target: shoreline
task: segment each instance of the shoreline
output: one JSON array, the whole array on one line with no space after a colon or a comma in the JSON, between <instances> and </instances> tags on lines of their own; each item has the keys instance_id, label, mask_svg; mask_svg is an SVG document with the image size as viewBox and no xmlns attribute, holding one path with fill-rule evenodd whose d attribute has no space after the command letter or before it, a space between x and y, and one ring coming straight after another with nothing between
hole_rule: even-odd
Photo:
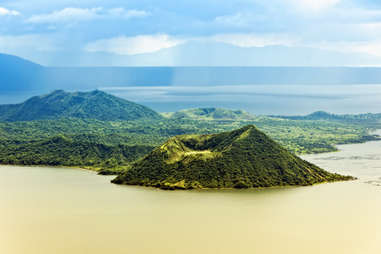
<instances>
[{"instance_id":1,"label":"shoreline","mask_svg":"<svg viewBox=\"0 0 381 254\"><path fill-rule=\"evenodd\" d=\"M96 167L86 166L74 166L56 165L36 164L6 164L0 163L0 166L12 166L39 167L44 167L61 168L65 168L78 169L87 170L99 173L103 170L111 172L114 172L112 171L113 170ZM301 157L311 155L326 154L331 153L335 153L340 151L341 150L336 147L338 146L345 145L362 144L370 142L374 142L381 141L381 135L380 133L378 140L377 138L373 140L369 140L361 142L341 143L332 145L336 148L336 150L330 151L317 152L309 153L305 153L295 154L296 156ZM381 132L381 128L379 131Z\"/></svg>"},{"instance_id":2,"label":"shoreline","mask_svg":"<svg viewBox=\"0 0 381 254\"><path fill-rule=\"evenodd\" d=\"M323 184L338 182L356 181L360 178L352 175L353 179L349 179L333 181L326 181L312 184L308 185L283 185L264 187L254 187L241 189L235 188L194 188L190 189L174 188L175 189L167 188L163 188L152 186L134 185L126 184L122 184L112 183L119 186L130 186L154 189L167 191L169 190L173 190L210 191L217 190L215 191L226 190L259 190L263 189L284 188L305 187ZM0 166L17 167L29 167L31 168L36 167L47 168L70 169L89 171L93 172L98 175L107 176L116 176L120 173L108 169L104 169L96 167L82 166L74 166L52 165L43 165L8 164L0 164ZM336 149L335 151L324 152L318 153L313 153L297 154L300 158L307 161L303 156L310 156L322 154L327 154L336 153L341 151L338 146L352 145L361 144L372 142L381 142L380 133L381 135L381 129L369 131L369 134L378 135L380 138L375 138L374 140L370 140L362 142L358 142L339 144L334 145ZM331 173L338 174L338 173L328 170L327 171Z\"/></svg>"}]
</instances>

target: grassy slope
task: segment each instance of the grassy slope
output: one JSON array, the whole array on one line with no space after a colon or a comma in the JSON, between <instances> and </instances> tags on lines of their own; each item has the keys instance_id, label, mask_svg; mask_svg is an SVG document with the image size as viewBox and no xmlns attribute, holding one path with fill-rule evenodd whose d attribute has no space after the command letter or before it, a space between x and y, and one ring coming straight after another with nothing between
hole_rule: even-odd
<instances>
[{"instance_id":1,"label":"grassy slope","mask_svg":"<svg viewBox=\"0 0 381 254\"><path fill-rule=\"evenodd\" d=\"M114 183L136 185L151 186L166 189L218 188L240 188L263 187L291 185L308 185L327 181L348 180L353 178L330 173L318 167L299 158L286 150L253 126L249 125L240 129L224 133L208 135L188 135L173 137L164 144L158 147L142 159L132 164L130 169L113 180Z\"/></svg>"}]
</instances>

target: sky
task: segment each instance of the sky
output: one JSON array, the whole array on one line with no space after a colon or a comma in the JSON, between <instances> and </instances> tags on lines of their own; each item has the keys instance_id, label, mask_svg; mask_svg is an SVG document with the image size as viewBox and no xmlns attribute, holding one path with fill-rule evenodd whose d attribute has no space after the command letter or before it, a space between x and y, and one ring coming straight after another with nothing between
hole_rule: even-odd
<instances>
[{"instance_id":1,"label":"sky","mask_svg":"<svg viewBox=\"0 0 381 254\"><path fill-rule=\"evenodd\" d=\"M0 1L0 53L12 54L49 66L178 66L199 65L214 66L218 65L259 66L340 66L344 65L357 66L381 66L381 1L369 0L237 0L233 1L219 0L159 0L110 0L106 1L92 0L12 0Z\"/></svg>"}]
</instances>

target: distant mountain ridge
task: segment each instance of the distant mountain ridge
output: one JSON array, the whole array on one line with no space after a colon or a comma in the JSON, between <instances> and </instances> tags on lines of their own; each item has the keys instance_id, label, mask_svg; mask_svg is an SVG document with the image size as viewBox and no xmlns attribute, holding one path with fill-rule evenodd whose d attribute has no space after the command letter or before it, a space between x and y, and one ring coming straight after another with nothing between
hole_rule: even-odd
<instances>
[{"instance_id":1,"label":"distant mountain ridge","mask_svg":"<svg viewBox=\"0 0 381 254\"><path fill-rule=\"evenodd\" d=\"M1 54L0 52L0 65L2 68L7 68L7 70L12 70L10 69L18 70L22 70L20 69L22 66L33 69L42 68L43 66L28 60L22 58L17 56L6 54Z\"/></svg>"},{"instance_id":2,"label":"distant mountain ridge","mask_svg":"<svg viewBox=\"0 0 381 254\"><path fill-rule=\"evenodd\" d=\"M274 117L293 120L320 120L341 121L348 122L365 121L378 121L381 117L381 113L376 113L354 114L334 114L323 111L317 111L307 115L287 116L272 116Z\"/></svg>"},{"instance_id":3,"label":"distant mountain ridge","mask_svg":"<svg viewBox=\"0 0 381 254\"><path fill-rule=\"evenodd\" d=\"M87 52L81 49L68 51L50 52L49 56L34 56L33 52L28 55L48 65L71 66L181 66L330 66L349 66L360 65L364 66L379 65L380 61L379 57L373 55L362 53L339 52L335 50L320 49L311 47L295 46L270 45L247 47L243 47L224 42L191 40L187 42L181 43L173 47L166 48L153 52L149 52L144 54L128 55L123 55L115 53L98 51L99 52Z\"/></svg>"},{"instance_id":4,"label":"distant mountain ridge","mask_svg":"<svg viewBox=\"0 0 381 254\"><path fill-rule=\"evenodd\" d=\"M148 155L132 164L130 169L115 178L112 182L118 184L138 185L156 187L164 189L222 188L247 188L292 185L309 185L326 181L347 180L354 178L330 173L292 154L257 129L252 124L234 131L208 135L184 135L171 138L164 144L156 148Z\"/></svg>"},{"instance_id":5,"label":"distant mountain ridge","mask_svg":"<svg viewBox=\"0 0 381 254\"><path fill-rule=\"evenodd\" d=\"M0 105L0 121L24 121L50 119L67 118L83 118L94 119L106 121L121 120L134 120L143 118L156 119L162 119L161 115L145 106L131 102L97 90L90 92L78 92L70 93L62 90L58 90L46 95L36 96L31 98L20 104L6 105Z\"/></svg>"},{"instance_id":6,"label":"distant mountain ridge","mask_svg":"<svg viewBox=\"0 0 381 254\"><path fill-rule=\"evenodd\" d=\"M16 92L26 90L32 90L37 87L41 87L43 86L40 82L38 77L44 69L41 65L32 62L21 58L16 56L4 54L0 54L0 92Z\"/></svg>"},{"instance_id":7,"label":"distant mountain ridge","mask_svg":"<svg viewBox=\"0 0 381 254\"><path fill-rule=\"evenodd\" d=\"M215 108L198 108L181 110L176 112L170 113L163 113L163 115L169 118L174 119L181 119L204 120L254 120L255 116L245 111L241 110L234 110L219 108Z\"/></svg>"},{"instance_id":8,"label":"distant mountain ridge","mask_svg":"<svg viewBox=\"0 0 381 254\"><path fill-rule=\"evenodd\" d=\"M100 88L115 87L138 86L206 86L239 85L294 84L310 85L323 84L381 84L381 68L373 67L283 67L268 66L240 67L235 66L213 67L90 67L49 67L40 65L12 55L0 54L0 90L1 94L33 92L33 94L39 94L58 89L70 90L81 89L91 90ZM268 48L269 52L272 52L272 48Z\"/></svg>"}]
</instances>

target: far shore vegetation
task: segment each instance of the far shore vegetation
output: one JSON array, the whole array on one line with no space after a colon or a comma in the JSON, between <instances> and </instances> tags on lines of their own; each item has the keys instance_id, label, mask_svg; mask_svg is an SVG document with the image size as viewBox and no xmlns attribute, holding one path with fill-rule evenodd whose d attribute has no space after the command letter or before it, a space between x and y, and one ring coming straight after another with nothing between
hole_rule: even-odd
<instances>
[{"instance_id":1,"label":"far shore vegetation","mask_svg":"<svg viewBox=\"0 0 381 254\"><path fill-rule=\"evenodd\" d=\"M176 113L159 114L148 108L113 96L99 91L84 93L69 93L62 91L57 91L47 95L32 98L24 103L15 105L0 105L0 164L62 166L88 168L107 174L115 173L128 169L131 163L147 154L173 136L188 134L208 134L225 132L240 128L247 125L254 125L289 151L295 154L318 153L336 151L336 144L358 143L379 139L376 135L370 134L370 131L381 128L381 114L345 115L334 115L323 112L319 112L306 116L289 117L283 116L256 116L241 110L236 110L209 108L184 110Z\"/></svg>"}]
</instances>

